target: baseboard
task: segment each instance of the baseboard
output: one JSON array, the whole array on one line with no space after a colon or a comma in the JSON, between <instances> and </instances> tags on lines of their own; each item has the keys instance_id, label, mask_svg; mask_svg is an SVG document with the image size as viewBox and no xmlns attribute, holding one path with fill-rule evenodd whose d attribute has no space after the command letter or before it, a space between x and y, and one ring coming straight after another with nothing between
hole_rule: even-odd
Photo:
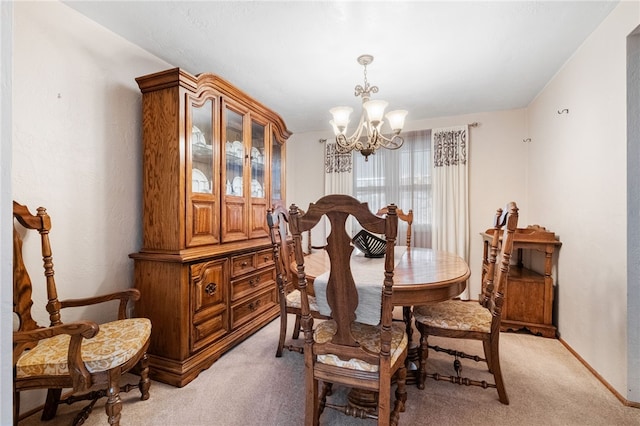
<instances>
[{"instance_id":1,"label":"baseboard","mask_svg":"<svg viewBox=\"0 0 640 426\"><path fill-rule=\"evenodd\" d=\"M624 397L614 388L594 369L574 350L572 348L567 342L560 338L558 338L562 345L577 359L608 389L623 405L636 408L640 408L640 402L629 401Z\"/></svg>"}]
</instances>

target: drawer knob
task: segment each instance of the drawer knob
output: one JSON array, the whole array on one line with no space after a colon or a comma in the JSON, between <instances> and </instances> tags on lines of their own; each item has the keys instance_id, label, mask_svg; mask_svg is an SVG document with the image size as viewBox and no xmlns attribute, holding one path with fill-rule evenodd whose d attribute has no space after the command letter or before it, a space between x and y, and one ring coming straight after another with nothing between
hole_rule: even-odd
<instances>
[{"instance_id":1,"label":"drawer knob","mask_svg":"<svg viewBox=\"0 0 640 426\"><path fill-rule=\"evenodd\" d=\"M260 278L258 277L254 278L256 279L251 279L249 282L249 283L251 287L255 287L259 284Z\"/></svg>"},{"instance_id":2,"label":"drawer knob","mask_svg":"<svg viewBox=\"0 0 640 426\"><path fill-rule=\"evenodd\" d=\"M249 264L248 263L247 261L243 261L241 264L241 266L245 267Z\"/></svg>"},{"instance_id":3,"label":"drawer knob","mask_svg":"<svg viewBox=\"0 0 640 426\"><path fill-rule=\"evenodd\" d=\"M248 306L251 311L255 311L260 305L261 304L261 300L260 299L254 302L251 302Z\"/></svg>"},{"instance_id":4,"label":"drawer knob","mask_svg":"<svg viewBox=\"0 0 640 426\"><path fill-rule=\"evenodd\" d=\"M210 296L213 296L215 293L217 289L217 284L213 283L209 283L205 288L205 292Z\"/></svg>"}]
</instances>

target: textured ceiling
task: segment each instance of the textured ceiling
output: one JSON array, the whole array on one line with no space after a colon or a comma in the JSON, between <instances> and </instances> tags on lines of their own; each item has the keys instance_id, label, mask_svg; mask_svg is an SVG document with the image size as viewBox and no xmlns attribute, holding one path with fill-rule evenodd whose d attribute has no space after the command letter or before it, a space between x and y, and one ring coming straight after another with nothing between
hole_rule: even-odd
<instances>
[{"instance_id":1,"label":"textured ceiling","mask_svg":"<svg viewBox=\"0 0 640 426\"><path fill-rule=\"evenodd\" d=\"M293 132L329 130L329 107L348 104L359 112L359 100L353 96L354 85L363 83L363 69L355 60L365 52L374 56L374 62L368 66L368 81L381 89L373 98L389 100L389 109L408 109L408 120L526 107L616 5L618 1L474 1L468 2L402 1L257 1L63 1L69 6L117 34L168 62L194 74L209 72L219 75L279 113Z\"/></svg>"}]
</instances>

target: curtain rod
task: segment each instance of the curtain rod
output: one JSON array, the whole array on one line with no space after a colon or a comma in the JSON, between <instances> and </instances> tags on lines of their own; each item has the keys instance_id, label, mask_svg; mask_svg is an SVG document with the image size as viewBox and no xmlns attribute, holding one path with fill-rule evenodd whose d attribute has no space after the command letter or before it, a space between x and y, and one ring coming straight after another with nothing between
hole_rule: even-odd
<instances>
[{"instance_id":1,"label":"curtain rod","mask_svg":"<svg viewBox=\"0 0 640 426\"><path fill-rule=\"evenodd\" d=\"M478 122L473 122L468 124L467 123L468 127L477 127L481 124ZM321 143L324 143L328 140L326 139L319 139L320 144Z\"/></svg>"}]
</instances>

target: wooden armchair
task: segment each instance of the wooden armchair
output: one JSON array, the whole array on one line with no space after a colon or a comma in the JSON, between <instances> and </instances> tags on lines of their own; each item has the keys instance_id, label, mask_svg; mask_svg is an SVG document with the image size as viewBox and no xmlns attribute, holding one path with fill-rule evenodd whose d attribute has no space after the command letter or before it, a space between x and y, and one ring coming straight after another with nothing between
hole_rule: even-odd
<instances>
[{"instance_id":1,"label":"wooden armchair","mask_svg":"<svg viewBox=\"0 0 640 426\"><path fill-rule=\"evenodd\" d=\"M269 226L276 270L276 282L278 287L280 311L280 331L276 357L281 357L283 349L303 353L303 346L285 345L288 314L296 315L292 338L298 339L300 330L301 310L301 297L300 292L289 279L290 273L291 254L289 250L288 231L288 211L281 205L276 205L267 211L267 222ZM310 310L312 317L320 319L328 319L328 317L320 314L314 297L309 295Z\"/></svg>"},{"instance_id":2,"label":"wooden armchair","mask_svg":"<svg viewBox=\"0 0 640 426\"><path fill-rule=\"evenodd\" d=\"M406 373L405 362L407 355L408 339L403 325L392 323L392 301L395 239L397 234L397 218L395 206L391 205L386 218L379 217L370 212L368 205L346 195L328 195L311 204L306 214L301 214L297 206L292 205L290 209L290 225L294 243L298 282L302 304L302 325L305 341L304 345L306 396L305 425L318 425L320 415L325 407L338 410L344 414L362 418L376 418L379 425L397 424L400 412L404 411L406 396ZM364 229L372 233L385 235L386 243L383 285L381 289L380 322L374 326L356 321L356 310L358 303L358 291L351 271L350 260L353 249L351 238L344 229L348 215L354 217ZM326 299L331 311L331 320L320 322L314 327L305 273L305 258L302 246L302 233L316 225L324 215L329 219L332 230L327 240L326 250L330 259L331 266L326 289ZM334 383L361 390L378 393L377 406L373 411L347 405L340 405L327 401ZM394 407L391 411L391 380L395 373L397 385ZM318 388L319 380L325 382L321 393Z\"/></svg>"},{"instance_id":3,"label":"wooden armchair","mask_svg":"<svg viewBox=\"0 0 640 426\"><path fill-rule=\"evenodd\" d=\"M32 284L23 261L22 239L14 220L13 244L14 252L13 295L14 326L13 343L14 397L14 424L18 423L20 404L20 391L41 388L49 389L41 420L48 420L54 417L60 403L71 403L85 399L93 401L76 416L74 424L81 424L86 419L97 399L107 396L105 409L109 424L118 426L121 415L120 376L139 364L140 378L138 386L143 401L149 398L148 362L146 353L151 329L150 320L143 318L126 319L127 302L138 300L140 296L139 290L131 289L118 293L84 299L58 300L49 237L51 222L46 210L40 206L36 215L32 215L26 207L13 201L13 213L15 220L27 230L35 230L40 234L48 301L46 306L50 319L49 327L40 327L31 315L32 299ZM113 300L119 301L118 320L100 325L90 321L79 321L63 324L61 320L61 308L86 306ZM72 388L72 394L61 401L61 390ZM121 390L127 392L133 387L127 385Z\"/></svg>"},{"instance_id":4,"label":"wooden armchair","mask_svg":"<svg viewBox=\"0 0 640 426\"><path fill-rule=\"evenodd\" d=\"M421 334L420 357L420 367L417 387L424 390L424 383L427 377L437 380L442 380L461 385L470 385L497 389L500 402L504 404L509 403L500 368L499 349L499 341L502 306L504 302L503 287L507 278L513 246L514 234L517 227L518 209L515 203L511 202L504 209L498 209L494 221L494 230L482 299L478 303L459 300L451 300L434 304L414 307L414 316L417 328ZM483 343L484 357L470 355L462 352L427 344L429 335L451 338L479 340ZM429 349L447 353L455 357L454 367L457 376L451 376L425 372ZM469 359L486 362L488 369L494 376L494 383L475 380L461 376L462 365L459 358ZM497 258L500 260L499 268L496 272ZM502 243L499 238L502 233ZM504 226L504 231L500 232Z\"/></svg>"}]
</instances>

